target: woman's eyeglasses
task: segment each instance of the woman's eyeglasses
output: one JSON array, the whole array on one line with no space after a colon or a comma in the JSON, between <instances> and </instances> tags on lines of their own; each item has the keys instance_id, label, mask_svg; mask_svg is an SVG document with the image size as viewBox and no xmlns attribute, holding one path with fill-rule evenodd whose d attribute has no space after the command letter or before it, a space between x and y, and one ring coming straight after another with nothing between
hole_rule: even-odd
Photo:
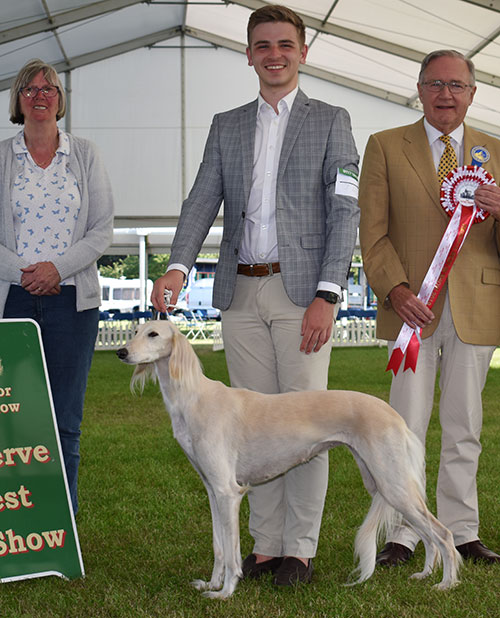
<instances>
[{"instance_id":1,"label":"woman's eyeglasses","mask_svg":"<svg viewBox=\"0 0 500 618\"><path fill-rule=\"evenodd\" d=\"M34 98L40 93L48 98L52 98L56 96L59 92L59 88L55 86L44 86L40 88L33 86L28 86L20 89L20 93L26 98Z\"/></svg>"}]
</instances>

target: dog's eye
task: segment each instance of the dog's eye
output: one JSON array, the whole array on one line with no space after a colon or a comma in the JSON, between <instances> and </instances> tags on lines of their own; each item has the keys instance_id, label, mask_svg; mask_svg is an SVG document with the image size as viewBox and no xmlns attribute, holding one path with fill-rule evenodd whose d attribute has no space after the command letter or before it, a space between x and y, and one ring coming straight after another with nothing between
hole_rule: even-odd
<instances>
[{"instance_id":1,"label":"dog's eye","mask_svg":"<svg viewBox=\"0 0 500 618\"><path fill-rule=\"evenodd\" d=\"M153 331L149 333L148 332L148 337L155 337L159 336L157 332Z\"/></svg>"}]
</instances>

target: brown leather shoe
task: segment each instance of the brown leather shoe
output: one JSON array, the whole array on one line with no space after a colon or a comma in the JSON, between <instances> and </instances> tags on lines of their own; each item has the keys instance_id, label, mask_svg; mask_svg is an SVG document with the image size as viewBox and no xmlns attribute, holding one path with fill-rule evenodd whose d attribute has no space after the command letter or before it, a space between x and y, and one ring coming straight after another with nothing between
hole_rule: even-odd
<instances>
[{"instance_id":1,"label":"brown leather shoe","mask_svg":"<svg viewBox=\"0 0 500 618\"><path fill-rule=\"evenodd\" d=\"M244 560L242 564L243 578L248 578L257 579L267 573L275 573L277 569L281 564L284 558L280 557L272 558L272 559L257 563L255 554L251 553Z\"/></svg>"},{"instance_id":2,"label":"brown leather shoe","mask_svg":"<svg viewBox=\"0 0 500 618\"><path fill-rule=\"evenodd\" d=\"M413 555L413 551L401 544L397 543L389 542L384 547L376 556L376 564L383 566L393 567L404 563L410 560Z\"/></svg>"},{"instance_id":3,"label":"brown leather shoe","mask_svg":"<svg viewBox=\"0 0 500 618\"><path fill-rule=\"evenodd\" d=\"M500 556L486 547L480 540L470 542L455 547L464 559L471 559L475 562L498 563L500 562Z\"/></svg>"},{"instance_id":4,"label":"brown leather shoe","mask_svg":"<svg viewBox=\"0 0 500 618\"><path fill-rule=\"evenodd\" d=\"M312 578L313 568L312 560L310 558L307 566L299 559L292 557L285 557L276 572L276 573L272 583L278 586L291 586L300 583L310 583Z\"/></svg>"}]
</instances>

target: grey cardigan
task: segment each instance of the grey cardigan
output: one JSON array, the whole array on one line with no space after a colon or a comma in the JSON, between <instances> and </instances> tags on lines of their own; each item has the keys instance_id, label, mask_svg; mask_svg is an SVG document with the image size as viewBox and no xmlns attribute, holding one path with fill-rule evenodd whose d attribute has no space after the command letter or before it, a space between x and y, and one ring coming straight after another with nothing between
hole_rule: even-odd
<instances>
[{"instance_id":1,"label":"grey cardigan","mask_svg":"<svg viewBox=\"0 0 500 618\"><path fill-rule=\"evenodd\" d=\"M110 182L95 145L87 140L69 135L70 144L69 167L76 177L81 197L81 206L73 237L73 243L63 256L55 256L52 261L56 267L62 280L74 275L76 290L77 311L81 311L100 306L100 290L96 262L111 243L113 231L113 200ZM19 171L19 164L14 154L12 146L13 137L0 142L0 319L3 315L6 300L11 283L21 283L21 268L30 265L17 255L11 201L12 184Z\"/></svg>"}]
</instances>

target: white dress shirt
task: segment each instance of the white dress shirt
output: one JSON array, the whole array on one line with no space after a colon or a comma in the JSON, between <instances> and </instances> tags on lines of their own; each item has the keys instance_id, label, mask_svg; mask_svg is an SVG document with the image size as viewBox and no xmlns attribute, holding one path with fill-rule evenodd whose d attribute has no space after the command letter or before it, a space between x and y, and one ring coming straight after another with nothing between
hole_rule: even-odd
<instances>
[{"instance_id":1,"label":"white dress shirt","mask_svg":"<svg viewBox=\"0 0 500 618\"><path fill-rule=\"evenodd\" d=\"M292 106L298 91L298 87L278 102L278 114L259 94L258 103L253 166L252 181L248 204L245 215L245 221L243 237L239 255L241 263L249 264L279 262L276 226L276 188L279 163L283 142Z\"/></svg>"},{"instance_id":2,"label":"white dress shirt","mask_svg":"<svg viewBox=\"0 0 500 618\"><path fill-rule=\"evenodd\" d=\"M424 126L431 150L436 170L437 171L441 157L445 148L445 143L438 138L444 134L434 127L424 117ZM463 123L449 134L451 139L450 142L456 153L458 165L461 166L464 164L464 146L463 142L464 132L464 128Z\"/></svg>"}]
</instances>

